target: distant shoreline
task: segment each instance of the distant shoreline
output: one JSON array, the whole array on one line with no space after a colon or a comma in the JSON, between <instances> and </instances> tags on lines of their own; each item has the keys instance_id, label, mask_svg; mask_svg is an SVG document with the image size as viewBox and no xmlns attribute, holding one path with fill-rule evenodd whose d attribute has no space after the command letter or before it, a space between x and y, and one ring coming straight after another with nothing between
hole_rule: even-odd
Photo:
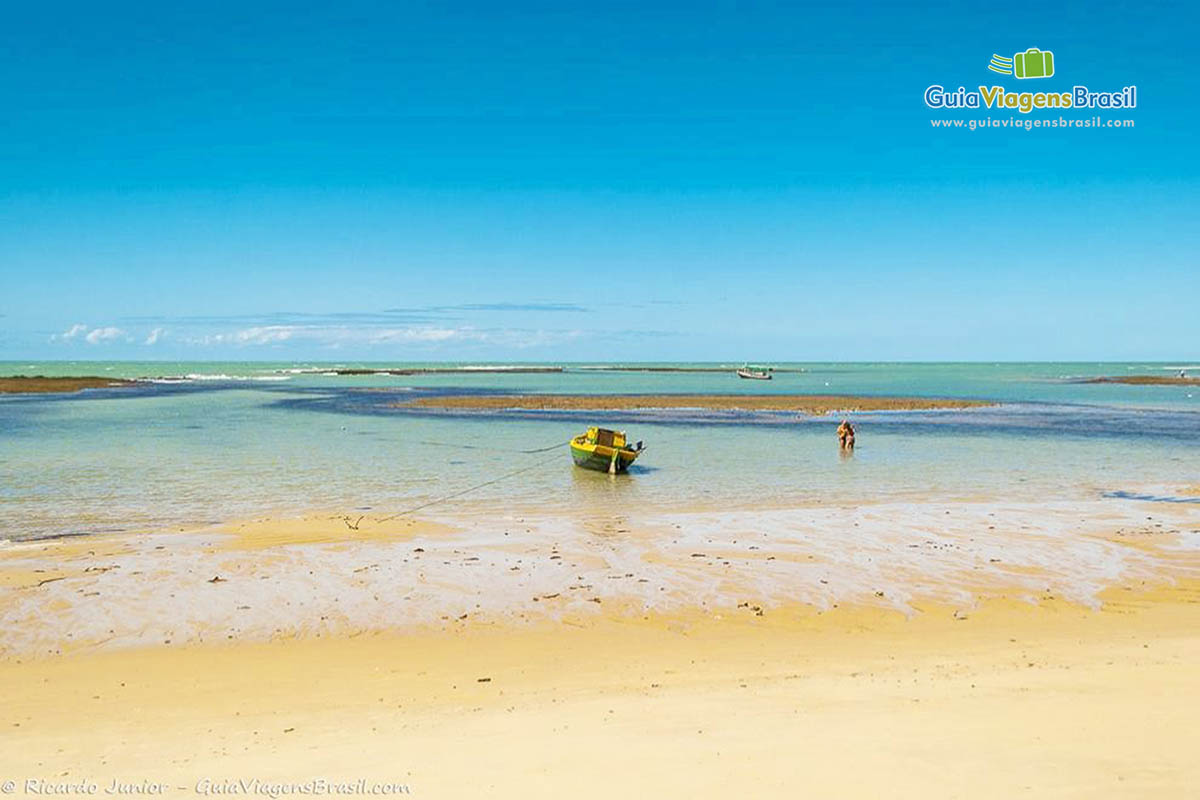
<instances>
[{"instance_id":1,"label":"distant shoreline","mask_svg":"<svg viewBox=\"0 0 1200 800\"><path fill-rule=\"evenodd\" d=\"M392 404L395 408L423 408L453 410L574 410L601 411L683 408L711 410L771 411L789 411L817 415L838 411L859 411L960 409L995 405L986 401L939 398L839 395L747 395L713 394L595 395L545 394L465 395L421 397Z\"/></svg>"}]
</instances>

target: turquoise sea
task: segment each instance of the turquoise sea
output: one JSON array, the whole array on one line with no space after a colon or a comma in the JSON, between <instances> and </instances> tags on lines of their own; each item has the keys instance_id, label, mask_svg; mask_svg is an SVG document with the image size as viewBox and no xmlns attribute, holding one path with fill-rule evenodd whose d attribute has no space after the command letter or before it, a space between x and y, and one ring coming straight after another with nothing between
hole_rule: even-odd
<instances>
[{"instance_id":1,"label":"turquoise sea","mask_svg":"<svg viewBox=\"0 0 1200 800\"><path fill-rule=\"evenodd\" d=\"M0 395L0 541L107 532L171 530L262 515L289 515L321 510L399 512L480 486L435 507L440 511L470 514L529 508L585 514L619 508L724 509L945 499L1041 500L1133 495L1200 503L1200 387L1082 383L1089 376L1200 372L1192 363L777 363L772 382L739 381L728 364L653 365L719 371L651 372L641 365L564 364L562 372L482 371L522 365L211 362L16 362L0 362L0 375L93 375L147 379L135 388L52 395ZM839 454L834 434L838 418L806 418L784 413L727 413L680 410L627 413L545 412L436 413L394 407L402 399L449 390L479 392L631 393L820 393L954 397L995 401L995 406L964 411L886 412L850 415L859 430L859 449L849 458ZM566 448L538 453L597 423L625 429L649 447L630 475L615 477L573 469ZM450 369L447 373L402 375L333 375L331 368Z\"/></svg>"}]
</instances>

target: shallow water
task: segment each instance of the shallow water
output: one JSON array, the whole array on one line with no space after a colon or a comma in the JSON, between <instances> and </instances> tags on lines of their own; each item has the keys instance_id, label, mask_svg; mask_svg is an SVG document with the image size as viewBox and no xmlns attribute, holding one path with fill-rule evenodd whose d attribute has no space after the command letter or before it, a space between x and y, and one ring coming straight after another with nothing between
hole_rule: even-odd
<instances>
[{"instance_id":1,"label":"shallow water","mask_svg":"<svg viewBox=\"0 0 1200 800\"><path fill-rule=\"evenodd\" d=\"M798 364L769 382L740 381L727 372L609 372L572 365L563 373L461 373L405 376L334 376L307 372L320 364L0 363L0 374L90 374L181 379L120 390L0 398L0 539L25 539L95 532L167 530L263 514L297 514L311 509L404 511L506 475L518 473L435 507L441 512L529 509L608 512L615 508L712 509L906 501L934 498L1033 502L1052 499L1097 499L1120 492L1187 499L1200 481L1200 392L1196 387L1083 384L1071 380L1085 375L1166 374L1187 364ZM450 389L498 392L648 393L691 392L860 393L963 397L1000 401L995 407L959 411L854 413L860 448L849 458L838 453L834 431L838 419L779 413L707 413L685 410L626 413L514 412L451 415L396 409L393 403L416 394ZM560 443L594 423L620 426L649 447L630 475L613 478L572 468L567 452L521 453Z\"/></svg>"}]
</instances>

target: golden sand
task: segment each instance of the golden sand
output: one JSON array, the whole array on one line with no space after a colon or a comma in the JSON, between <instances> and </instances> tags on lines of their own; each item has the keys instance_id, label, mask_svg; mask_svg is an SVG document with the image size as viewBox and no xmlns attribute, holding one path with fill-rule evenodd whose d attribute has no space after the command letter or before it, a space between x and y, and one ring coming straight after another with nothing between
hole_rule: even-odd
<instances>
[{"instance_id":1,"label":"golden sand","mask_svg":"<svg viewBox=\"0 0 1200 800\"><path fill-rule=\"evenodd\" d=\"M1056 602L1034 605L998 600L967 614L933 606L911 620L882 610L847 608L824 614L794 608L765 614L580 617L523 629L478 625L453 634L340 638L217 647L130 650L0 665L1 778L98 781L162 781L171 795L188 796L205 780L303 781L314 778L400 782L416 797L662 797L1183 797L1200 784L1200 763L1194 757L1195 712L1200 706L1200 591L1186 585L1140 592L1113 592L1099 612Z\"/></svg>"},{"instance_id":2,"label":"golden sand","mask_svg":"<svg viewBox=\"0 0 1200 800\"><path fill-rule=\"evenodd\" d=\"M135 385L135 381L90 376L68 377L13 376L9 377L0 377L0 394L9 393L69 393L91 388L103 388L122 387Z\"/></svg>"},{"instance_id":3,"label":"golden sand","mask_svg":"<svg viewBox=\"0 0 1200 800\"><path fill-rule=\"evenodd\" d=\"M510 395L469 395L424 397L394 404L394 408L415 407L460 410L623 410L681 408L713 410L770 411L791 411L816 415L839 411L916 410L969 408L990 405L981 401L933 398L838 395L736 395L702 394L616 395L516 394Z\"/></svg>"},{"instance_id":4,"label":"golden sand","mask_svg":"<svg viewBox=\"0 0 1200 800\"><path fill-rule=\"evenodd\" d=\"M283 546L323 544L349 544L365 541L404 541L417 537L443 534L449 530L447 526L401 514L353 513L310 514L291 518L268 517L220 525L215 529L231 535L222 539L221 548L233 551L256 551Z\"/></svg>"},{"instance_id":5,"label":"golden sand","mask_svg":"<svg viewBox=\"0 0 1200 800\"><path fill-rule=\"evenodd\" d=\"M112 781L163 784L163 796L196 797L196 790L242 781L292 785L312 780L403 784L413 796L442 798L793 797L1180 797L1200 784L1200 763L1193 757L1195 716L1200 707L1200 580L1124 577L1089 609L1040 592L1035 604L1018 584L1022 563L1011 564L1012 590L991 582L979 605L913 600L914 613L840 602L830 610L760 601L650 613L637 595L605 593L602 602L567 602L577 574L591 575L593 553L556 540L547 554L528 531L515 543L529 568L563 553L561 584L534 603L548 613L514 619L472 612L445 625L382 631L352 627L256 642L212 636L203 644L120 648L78 641L53 656L0 658L0 780L45 781L93 781L103 794ZM480 531L390 515L322 513L293 519L258 519L180 535L179 544L205 550L222 564L217 584L209 557L179 562L187 572L167 572L146 554L179 552L166 535L85 537L13 545L0 552L0 576L23 588L9 598L42 597L68 587L86 612L88 592L99 588L142 627L154 624L134 609L158 611L185 596L255 605L274 601L262 574L349 569L338 553L362 548L384 567L394 544L412 558L420 546L431 588L452 594L451 582L484 580L471 555L488 555ZM1138 551L1152 546L1172 557L1170 575L1196 575L1194 558L1170 545L1194 517L1190 509L1172 506L1139 525L1123 523L1106 538ZM694 576L727 570L720 562L737 557L766 569L758 549L735 552L706 538L702 559L693 548L644 554L630 570L653 570L672 553ZM316 614L333 614L330 598L294 591L283 599ZM54 618L13 617L9 637ZM153 608L133 604L138 586L158 589ZM776 538L766 559L805 553ZM380 596L412 588L402 580L378 585ZM296 560L305 549L321 555L317 562Z\"/></svg>"}]
</instances>

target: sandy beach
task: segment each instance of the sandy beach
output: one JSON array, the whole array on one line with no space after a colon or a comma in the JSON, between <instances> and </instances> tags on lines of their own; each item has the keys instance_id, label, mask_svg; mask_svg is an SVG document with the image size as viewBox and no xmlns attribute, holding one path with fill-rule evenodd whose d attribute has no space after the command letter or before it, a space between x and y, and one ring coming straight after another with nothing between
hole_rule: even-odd
<instances>
[{"instance_id":1,"label":"sandy beach","mask_svg":"<svg viewBox=\"0 0 1200 800\"><path fill-rule=\"evenodd\" d=\"M342 513L248 520L195 531L12 543L0 552L0 614L5 630L0 689L6 698L0 729L14 746L0 751L0 778L161 786L162 795L213 794L237 781L257 782L261 794L314 780L395 789L426 797L603 797L607 796L1072 797L1181 796L1200 778L1191 750L1192 711L1200 701L1200 571L1193 509L1133 502L1105 511L1075 502L1025 506L935 502L919 505L762 511L751 533L716 511L592 519L547 515L408 517ZM855 529L856 548L839 548L838 530Z\"/></svg>"},{"instance_id":2,"label":"sandy beach","mask_svg":"<svg viewBox=\"0 0 1200 800\"><path fill-rule=\"evenodd\" d=\"M767 614L614 614L522 628L480 625L440 634L342 636L232 646L136 649L0 664L0 684L7 699L1 721L9 743L0 754L0 776L47 781L154 782L169 796L190 796L238 781L284 786L312 780L398 784L423 797L798 796L879 797L1180 797L1200 780L1192 750L1193 712L1200 700L1194 665L1200 660L1200 594L1193 584L1112 591L1098 611L1054 600L1033 605L997 599L967 613L928 605L914 618L875 609L783 609Z\"/></svg>"}]
</instances>

